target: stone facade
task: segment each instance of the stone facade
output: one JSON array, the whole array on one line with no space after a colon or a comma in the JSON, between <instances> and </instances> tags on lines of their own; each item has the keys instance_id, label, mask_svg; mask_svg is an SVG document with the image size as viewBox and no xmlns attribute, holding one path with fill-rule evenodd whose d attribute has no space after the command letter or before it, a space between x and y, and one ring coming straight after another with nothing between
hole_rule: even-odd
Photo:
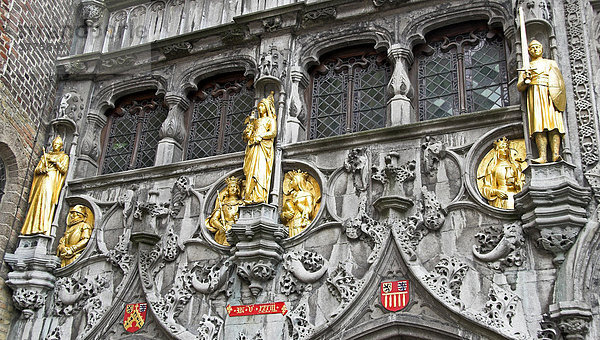
<instances>
[{"instance_id":1,"label":"stone facade","mask_svg":"<svg viewBox=\"0 0 600 340\"><path fill-rule=\"evenodd\" d=\"M600 257L597 206L600 189L597 108L598 85L592 72L599 63L598 2L579 0L551 1L361 1L347 0L311 1L81 0L73 20L86 34L75 34L70 55L58 58L57 68L60 78L47 138L63 134L72 163L50 236L20 236L18 246L3 257L11 270L8 276L15 306L20 312L9 337L16 339L118 339L127 338L222 339L385 339L398 336L414 339L595 339L600 337L600 318L597 262ZM217 243L205 225L229 176L242 176L243 151L185 160L195 96L204 81L236 73L252 81L256 103L274 90L278 124L272 185L268 203L241 207L238 220L227 234L228 247ZM528 35L547 46L545 57L557 61L567 84L566 134L562 162L527 167L525 188L515 198L515 209L493 208L477 189L477 167L498 138L523 139L525 132L522 97L516 90L516 77L522 59L515 7L524 6ZM421 121L418 108L417 50L441 28L468 24L488 26L504 38L507 93L504 107ZM367 46L390 63L384 127L322 138L312 138L308 120L314 103L310 100L315 68L335 51ZM110 173L103 170L110 116L129 96L141 93L162 98L167 111L159 129L154 166ZM283 198L283 173L302 169L320 186L319 208L307 229L291 238L279 219ZM54 253L65 228L67 211L75 204L83 204L94 212L94 229L86 248L74 262L60 269ZM400 311L390 312L380 296L382 282L406 281L409 288L407 304ZM123 326L127 304L147 303L144 326L132 335ZM527 155L532 158L531 142L525 137Z\"/></svg>"}]
</instances>

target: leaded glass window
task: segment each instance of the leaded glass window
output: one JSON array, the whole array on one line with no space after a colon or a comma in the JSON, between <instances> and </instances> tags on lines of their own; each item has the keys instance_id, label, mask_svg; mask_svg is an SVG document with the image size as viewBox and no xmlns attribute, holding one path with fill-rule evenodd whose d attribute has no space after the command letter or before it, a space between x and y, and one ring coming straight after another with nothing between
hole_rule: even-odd
<instances>
[{"instance_id":1,"label":"leaded glass window","mask_svg":"<svg viewBox=\"0 0 600 340\"><path fill-rule=\"evenodd\" d=\"M0 157L0 202L5 192L6 178L6 168L3 160Z\"/></svg>"},{"instance_id":2,"label":"leaded glass window","mask_svg":"<svg viewBox=\"0 0 600 340\"><path fill-rule=\"evenodd\" d=\"M107 126L105 131L106 139L102 170L104 174L152 166L155 160L159 137L159 130L168 113L168 109L165 105L162 97L157 97L150 94L129 98L121 101L109 115Z\"/></svg>"},{"instance_id":3,"label":"leaded glass window","mask_svg":"<svg viewBox=\"0 0 600 340\"><path fill-rule=\"evenodd\" d=\"M193 159L245 150L245 144L242 138L242 134L245 127L244 120L251 112L254 106L254 101L252 81L240 75L230 75L221 77L215 80L204 82L199 91L194 95L191 116L190 130L186 155L186 159Z\"/></svg>"},{"instance_id":4,"label":"leaded glass window","mask_svg":"<svg viewBox=\"0 0 600 340\"><path fill-rule=\"evenodd\" d=\"M492 109L505 106L509 104L504 40L499 33L486 29L474 28L468 32L434 38L429 43L417 49L418 87L418 104L420 121L450 116L465 113Z\"/></svg>"},{"instance_id":5,"label":"leaded glass window","mask_svg":"<svg viewBox=\"0 0 600 340\"><path fill-rule=\"evenodd\" d=\"M386 89L390 78L391 68L385 56L374 52L365 52L362 48L358 53L348 52L344 55L337 55L323 59L322 63L312 70L312 86L311 93L312 97L309 118L309 138L314 139L384 127L385 123L387 98Z\"/></svg>"}]
</instances>

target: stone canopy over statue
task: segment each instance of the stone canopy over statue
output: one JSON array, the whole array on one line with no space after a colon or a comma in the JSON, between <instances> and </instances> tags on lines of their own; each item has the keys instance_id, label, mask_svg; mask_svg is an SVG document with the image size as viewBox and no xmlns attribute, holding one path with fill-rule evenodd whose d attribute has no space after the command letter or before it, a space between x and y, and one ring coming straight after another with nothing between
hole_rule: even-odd
<instances>
[{"instance_id":1,"label":"stone canopy over statue","mask_svg":"<svg viewBox=\"0 0 600 340\"><path fill-rule=\"evenodd\" d=\"M41 158L34 171L34 175L29 197L29 208L21 232L22 235L27 235L42 234L49 235L54 215L55 207L58 201L65 180L69 165L69 158L62 149L63 145L62 137L58 136L52 141L52 151L48 153L44 153Z\"/></svg>"},{"instance_id":2,"label":"stone canopy over statue","mask_svg":"<svg viewBox=\"0 0 600 340\"><path fill-rule=\"evenodd\" d=\"M533 40L528 47L528 54L531 58L528 66L524 57L524 70L520 72L517 86L518 90L526 93L529 134L535 141L538 151L538 158L531 160L535 163L542 164L547 162L547 150L549 142L552 155L551 160L555 162L560 160L560 141L565 132L562 113L566 106L565 84L561 73L555 61L542 58L543 48L539 41Z\"/></svg>"}]
</instances>

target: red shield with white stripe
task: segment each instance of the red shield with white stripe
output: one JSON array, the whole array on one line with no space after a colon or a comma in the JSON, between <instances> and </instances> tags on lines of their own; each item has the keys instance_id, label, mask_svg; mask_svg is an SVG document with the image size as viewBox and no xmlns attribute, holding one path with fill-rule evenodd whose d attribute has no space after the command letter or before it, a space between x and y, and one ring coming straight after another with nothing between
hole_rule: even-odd
<instances>
[{"instance_id":1,"label":"red shield with white stripe","mask_svg":"<svg viewBox=\"0 0 600 340\"><path fill-rule=\"evenodd\" d=\"M381 282L381 291L380 295L382 304L387 310L395 312L403 309L408 304L409 300L409 280L399 280L401 281L385 282Z\"/></svg>"}]
</instances>

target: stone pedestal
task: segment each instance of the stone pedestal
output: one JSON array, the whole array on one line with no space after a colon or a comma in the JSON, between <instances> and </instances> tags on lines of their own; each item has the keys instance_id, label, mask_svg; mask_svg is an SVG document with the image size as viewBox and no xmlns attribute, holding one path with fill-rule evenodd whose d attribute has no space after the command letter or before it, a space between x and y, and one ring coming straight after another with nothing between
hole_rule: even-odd
<instances>
[{"instance_id":1,"label":"stone pedestal","mask_svg":"<svg viewBox=\"0 0 600 340\"><path fill-rule=\"evenodd\" d=\"M169 164L182 160L183 150L180 144L175 140L171 138L164 138L159 141L157 148L157 152L156 156L155 165L162 165Z\"/></svg>"},{"instance_id":2,"label":"stone pedestal","mask_svg":"<svg viewBox=\"0 0 600 340\"><path fill-rule=\"evenodd\" d=\"M22 316L13 326L19 328L24 338L39 338L43 331L45 308L48 292L54 289L55 279L53 272L60 264L60 260L48 249L54 238L44 235L29 235L27 236L19 236L19 244L14 254L6 254L4 259L12 270L8 275L7 285L13 289L13 301L16 308L21 310Z\"/></svg>"},{"instance_id":3,"label":"stone pedestal","mask_svg":"<svg viewBox=\"0 0 600 340\"><path fill-rule=\"evenodd\" d=\"M237 223L233 225L227 236L228 241L232 246L233 261L237 264L237 275L249 283L250 290L255 297L263 290L264 284L273 278L277 264L281 261L284 250L279 242L288 237L287 229L277 222L278 218L278 211L275 205L261 203L247 206L239 207L239 217Z\"/></svg>"},{"instance_id":4,"label":"stone pedestal","mask_svg":"<svg viewBox=\"0 0 600 340\"><path fill-rule=\"evenodd\" d=\"M375 208L379 212L382 219L390 221L395 219L397 220L405 218L405 213L414 205L413 201L407 198L399 196L382 196L376 200L373 204Z\"/></svg>"},{"instance_id":5,"label":"stone pedestal","mask_svg":"<svg viewBox=\"0 0 600 340\"><path fill-rule=\"evenodd\" d=\"M591 198L591 193L590 189L582 187L575 181L574 166L562 161L554 163L530 165L525 171L528 184L521 193L515 195L515 207L522 215L523 228L526 233L533 237L541 248L554 253L553 263L558 266L564 261L564 256L576 240L580 230L584 227L587 222L586 208Z\"/></svg>"}]
</instances>

